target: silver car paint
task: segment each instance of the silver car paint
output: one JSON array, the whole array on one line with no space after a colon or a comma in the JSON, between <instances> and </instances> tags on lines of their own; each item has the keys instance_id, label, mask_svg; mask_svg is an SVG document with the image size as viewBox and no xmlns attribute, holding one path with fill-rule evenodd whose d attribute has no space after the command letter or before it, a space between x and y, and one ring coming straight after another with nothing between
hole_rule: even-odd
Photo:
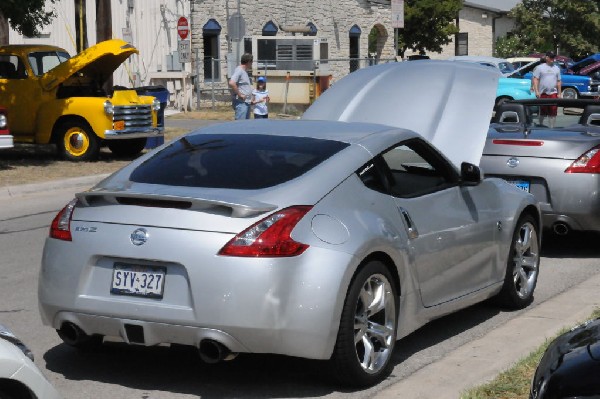
<instances>
[{"instance_id":1,"label":"silver car paint","mask_svg":"<svg viewBox=\"0 0 600 399\"><path fill-rule=\"evenodd\" d=\"M508 125L501 128L499 124L490 129L481 162L481 167L486 175L501 177L507 179L525 179L530 181L530 191L539 203L543 216L543 226L550 227L558 222L567 223L573 230L600 230L600 181L597 174L583 173L565 173L566 169L580 156L592 148L600 144L600 129L596 127L575 126L554 131L550 129L528 129L526 133L518 127ZM542 140L544 144L538 147L493 144L494 139ZM496 133L495 128L501 130Z\"/></svg>"},{"instance_id":2,"label":"silver car paint","mask_svg":"<svg viewBox=\"0 0 600 399\"><path fill-rule=\"evenodd\" d=\"M358 70L334 84L335 90L326 90L303 115L303 120L332 120L379 123L411 130L426 138L438 148L459 168L462 161L478 164L485 142L483 132L487 131L493 108L499 73L491 68L475 64L446 61L423 60L384 64Z\"/></svg>"},{"instance_id":3,"label":"silver car paint","mask_svg":"<svg viewBox=\"0 0 600 399\"><path fill-rule=\"evenodd\" d=\"M128 339L124 325L131 324L143 327L146 346L165 342L197 345L205 338L217 339L235 352L275 353L319 359L329 359L335 342L343 303L351 279L360 264L371 257L386 260L396 271L400 298L398 338L407 335L428 321L490 297L500 290L506 269L507 255L517 219L526 207L537 213L534 198L497 179L489 179L473 187L452 186L437 195L409 200L392 197L366 188L355 172L373 156L399 142L417 137L415 133L383 125L319 121L255 121L229 123L203 129L192 134L250 132L264 134L319 137L344 141L351 145L300 177L277 186L260 190L203 189L141 184L129 181L130 172L138 165L154 155L152 151L103 181L89 192L78 195L83 201L75 208L71 225L73 242L46 239L39 281L39 305L44 323L58 329L64 321L72 321L88 333ZM216 255L230 238L268 214L256 209L280 209L294 204L315 206L293 229L291 237L310 246L304 254L290 258L241 258ZM109 294L113 264L118 261L131 264L168 267L163 300ZM198 200L198 207L188 210L119 205L114 199L120 195L137 195ZM452 225L453 212L437 209L441 226L424 216L438 206L429 201L438 195L460 210ZM218 202L234 209L255 209L252 213L204 213L200 204ZM422 236L410 240L400 207L408 212ZM130 240L131 233L142 227L148 232L147 242L136 247ZM474 66L475 75L487 82L489 76ZM448 278L444 285L435 274L436 270ZM489 119L487 115L473 114L473 119ZM427 77L439 82L447 75ZM454 250L457 241L465 252ZM432 267L421 273L421 267Z\"/></svg>"}]
</instances>

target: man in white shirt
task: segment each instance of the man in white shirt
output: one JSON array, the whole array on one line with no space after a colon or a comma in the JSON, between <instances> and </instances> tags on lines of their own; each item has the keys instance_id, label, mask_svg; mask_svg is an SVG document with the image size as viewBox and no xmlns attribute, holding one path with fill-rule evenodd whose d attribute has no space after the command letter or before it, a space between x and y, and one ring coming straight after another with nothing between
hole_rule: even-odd
<instances>
[{"instance_id":1,"label":"man in white shirt","mask_svg":"<svg viewBox=\"0 0 600 399\"><path fill-rule=\"evenodd\" d=\"M546 62L539 65L534 69L532 80L533 88L537 98L559 98L561 91L561 78L560 69L554 63L555 55L553 51L548 51L545 56L545 60ZM557 112L557 105L549 105L547 106L541 106L539 120L540 125L543 125L544 117L548 116L551 129L555 124Z\"/></svg>"}]
</instances>

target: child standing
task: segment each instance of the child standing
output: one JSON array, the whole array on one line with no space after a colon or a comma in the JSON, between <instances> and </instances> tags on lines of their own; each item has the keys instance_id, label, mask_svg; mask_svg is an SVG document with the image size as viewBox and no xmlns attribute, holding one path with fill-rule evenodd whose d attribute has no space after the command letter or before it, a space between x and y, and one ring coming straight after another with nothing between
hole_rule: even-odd
<instances>
[{"instance_id":1,"label":"child standing","mask_svg":"<svg viewBox=\"0 0 600 399\"><path fill-rule=\"evenodd\" d=\"M268 109L267 104L270 100L268 91L266 88L266 78L262 76L257 78L257 87L253 90L252 95L252 102L254 105L254 118L257 119L263 118L266 119L268 118Z\"/></svg>"}]
</instances>

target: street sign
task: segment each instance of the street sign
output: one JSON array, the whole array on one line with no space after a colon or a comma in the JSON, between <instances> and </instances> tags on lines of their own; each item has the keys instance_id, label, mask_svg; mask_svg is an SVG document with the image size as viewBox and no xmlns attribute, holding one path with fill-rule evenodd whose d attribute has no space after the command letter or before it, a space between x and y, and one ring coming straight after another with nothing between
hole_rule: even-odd
<instances>
[{"instance_id":1,"label":"street sign","mask_svg":"<svg viewBox=\"0 0 600 399\"><path fill-rule=\"evenodd\" d=\"M182 63L188 63L192 61L191 52L191 43L189 39L187 40L180 40L178 43L178 48L179 62Z\"/></svg>"},{"instance_id":2,"label":"street sign","mask_svg":"<svg viewBox=\"0 0 600 399\"><path fill-rule=\"evenodd\" d=\"M392 18L391 22L392 28L404 28L404 0L391 0L391 8Z\"/></svg>"},{"instance_id":3,"label":"street sign","mask_svg":"<svg viewBox=\"0 0 600 399\"><path fill-rule=\"evenodd\" d=\"M177 30L179 37L183 40L187 39L189 32L189 26L187 18L186 19L183 15L178 19L177 24Z\"/></svg>"}]
</instances>

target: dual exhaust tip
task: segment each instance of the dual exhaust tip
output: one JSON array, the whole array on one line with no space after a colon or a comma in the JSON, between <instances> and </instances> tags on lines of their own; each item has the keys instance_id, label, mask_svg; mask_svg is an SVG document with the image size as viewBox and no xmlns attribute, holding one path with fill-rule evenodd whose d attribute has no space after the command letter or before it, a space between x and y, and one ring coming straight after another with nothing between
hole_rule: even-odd
<instances>
[{"instance_id":1,"label":"dual exhaust tip","mask_svg":"<svg viewBox=\"0 0 600 399\"><path fill-rule=\"evenodd\" d=\"M235 359L238 353L234 353L222 343L216 340L210 339L205 339L201 341L198 349L201 360L206 363L213 364L223 361L227 361ZM82 329L72 322L65 322L57 332L61 339L67 344L74 347L83 347L92 340L94 336L86 334Z\"/></svg>"}]
</instances>

